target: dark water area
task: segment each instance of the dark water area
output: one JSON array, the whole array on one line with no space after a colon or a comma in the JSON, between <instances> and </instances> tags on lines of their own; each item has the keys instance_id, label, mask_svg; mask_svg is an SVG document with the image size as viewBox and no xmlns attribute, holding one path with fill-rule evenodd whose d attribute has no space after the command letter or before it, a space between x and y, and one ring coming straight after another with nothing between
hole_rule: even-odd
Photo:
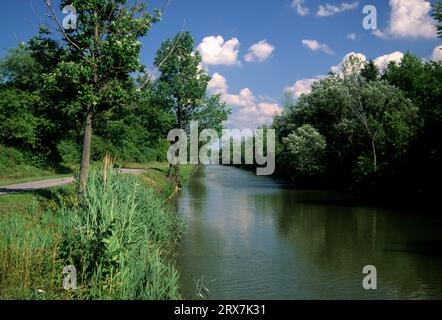
<instances>
[{"instance_id":1,"label":"dark water area","mask_svg":"<svg viewBox=\"0 0 442 320\"><path fill-rule=\"evenodd\" d=\"M304 191L292 189L280 181L267 177L258 177L254 173L231 167L207 166L200 169L183 191L177 201L177 209L188 226L181 242L177 262L181 275L183 293L186 298L194 299L198 282L209 289L209 299L442 299L442 219L437 216L390 209L361 203L350 194L325 191ZM363 288L362 283L365 276L362 272L365 265L376 266L378 274L378 289L368 291Z\"/></svg>"}]
</instances>

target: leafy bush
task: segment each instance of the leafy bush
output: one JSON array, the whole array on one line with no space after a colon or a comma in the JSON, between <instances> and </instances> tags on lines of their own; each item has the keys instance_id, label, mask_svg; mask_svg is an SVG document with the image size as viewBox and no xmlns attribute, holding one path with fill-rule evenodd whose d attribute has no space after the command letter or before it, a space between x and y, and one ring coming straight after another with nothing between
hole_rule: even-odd
<instances>
[{"instance_id":1,"label":"leafy bush","mask_svg":"<svg viewBox=\"0 0 442 320\"><path fill-rule=\"evenodd\" d=\"M0 179L7 181L26 177L26 178L38 176L42 176L54 174L52 171L45 170L40 167L34 165L33 166L28 154L27 154L18 150L0 145ZM37 155L35 155L34 162L38 164L39 163L39 159Z\"/></svg>"},{"instance_id":2,"label":"leafy bush","mask_svg":"<svg viewBox=\"0 0 442 320\"><path fill-rule=\"evenodd\" d=\"M304 125L296 130L286 138L282 139L286 150L286 155L287 165L294 171L294 175L303 177L316 175L325 171L325 153L327 145L325 138L314 128L309 125Z\"/></svg>"},{"instance_id":3,"label":"leafy bush","mask_svg":"<svg viewBox=\"0 0 442 320\"><path fill-rule=\"evenodd\" d=\"M91 159L94 161L98 161L104 158L106 154L110 154L114 157L117 153L116 149L110 142L103 138L99 136L95 135L92 136L91 149Z\"/></svg>"},{"instance_id":4,"label":"leafy bush","mask_svg":"<svg viewBox=\"0 0 442 320\"><path fill-rule=\"evenodd\" d=\"M2 166L6 168L7 167L13 167L24 163L24 157L21 152L17 150L12 148L8 148L4 146L0 145L0 167Z\"/></svg>"},{"instance_id":5,"label":"leafy bush","mask_svg":"<svg viewBox=\"0 0 442 320\"><path fill-rule=\"evenodd\" d=\"M69 140L64 140L60 142L59 142L57 146L57 149L60 157L62 161L62 164L66 165L79 163L81 159L81 152L79 147L78 144L73 141Z\"/></svg>"}]
</instances>

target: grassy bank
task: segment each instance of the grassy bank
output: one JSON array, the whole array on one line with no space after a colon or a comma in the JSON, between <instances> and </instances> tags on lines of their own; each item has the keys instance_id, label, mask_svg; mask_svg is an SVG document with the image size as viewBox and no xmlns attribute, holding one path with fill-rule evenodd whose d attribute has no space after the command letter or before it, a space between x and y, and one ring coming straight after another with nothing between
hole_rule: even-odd
<instances>
[{"instance_id":1,"label":"grassy bank","mask_svg":"<svg viewBox=\"0 0 442 320\"><path fill-rule=\"evenodd\" d=\"M69 167L63 166L51 166L46 163L42 163L38 164L39 161L32 161L21 152L13 148L6 147L0 144L0 186L48 179L61 178L73 174L74 170L74 166Z\"/></svg>"},{"instance_id":2,"label":"grassy bank","mask_svg":"<svg viewBox=\"0 0 442 320\"><path fill-rule=\"evenodd\" d=\"M1 299L179 299L179 276L169 257L183 230L183 224L178 217L170 208L167 201L176 189L166 176L168 164L152 163L140 166L147 171L138 176L116 174L114 170L92 170L88 186L79 199L73 186L24 194L15 194L0 197L0 292ZM67 265L74 265L77 270L77 291L67 291L63 289L63 268ZM189 177L195 167L182 167L183 181Z\"/></svg>"}]
</instances>

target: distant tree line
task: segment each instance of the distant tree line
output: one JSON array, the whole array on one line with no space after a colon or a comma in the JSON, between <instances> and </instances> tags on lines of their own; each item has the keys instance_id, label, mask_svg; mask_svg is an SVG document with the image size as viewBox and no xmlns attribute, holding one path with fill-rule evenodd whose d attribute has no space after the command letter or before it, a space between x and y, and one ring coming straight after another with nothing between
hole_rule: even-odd
<instances>
[{"instance_id":1,"label":"distant tree line","mask_svg":"<svg viewBox=\"0 0 442 320\"><path fill-rule=\"evenodd\" d=\"M337 73L332 72L326 77L314 83L311 92L298 98L287 92L282 115L275 117L271 126L277 132L276 151L276 175L291 182L295 186L305 188L322 188L354 191L364 195L397 199L437 201L441 193L442 163L442 61L431 61L420 59L408 51L399 63L391 62L385 70L380 70L373 61L363 61L356 55L350 55ZM433 6L433 17L440 23L435 27L442 38L442 2L438 1ZM245 168L255 168L255 164L239 166ZM242 158L244 164L245 156L243 151ZM242 143L244 149L246 139Z\"/></svg>"},{"instance_id":2,"label":"distant tree line","mask_svg":"<svg viewBox=\"0 0 442 320\"><path fill-rule=\"evenodd\" d=\"M351 56L343 65L339 74L331 73L325 78L314 84L311 93L301 96L298 100L288 99L283 114L275 118L272 126L277 132L278 174L288 178L295 184L313 187L328 187L357 190L387 195L397 192L435 194L441 190L439 186L442 176L442 143L442 62L424 61L407 52L400 63L390 63L386 70L380 71L372 61L363 62L356 56Z\"/></svg>"}]
</instances>

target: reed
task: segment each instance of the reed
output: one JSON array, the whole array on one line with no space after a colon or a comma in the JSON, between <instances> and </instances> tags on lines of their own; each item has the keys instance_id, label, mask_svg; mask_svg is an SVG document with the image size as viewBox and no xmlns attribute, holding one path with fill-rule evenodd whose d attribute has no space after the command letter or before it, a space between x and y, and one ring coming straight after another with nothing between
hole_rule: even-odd
<instances>
[{"instance_id":1,"label":"reed","mask_svg":"<svg viewBox=\"0 0 442 320\"><path fill-rule=\"evenodd\" d=\"M179 299L179 274L173 263L173 255L184 226L168 200L175 188L166 176L167 166L159 163L138 176L120 175L114 168L113 160L107 156L102 166L93 166L87 186L78 194L74 185L36 193L8 195L0 198L0 299L133 299L160 300ZM63 268L67 265L74 265L77 270L77 290L67 291L62 288ZM183 170L185 180L195 168L189 166Z\"/></svg>"},{"instance_id":2,"label":"reed","mask_svg":"<svg viewBox=\"0 0 442 320\"><path fill-rule=\"evenodd\" d=\"M12 197L27 204L18 210L12 209L8 215L1 215L0 221L0 299L44 299L53 298L57 291L61 291L57 283L60 283L61 275L58 271L61 265L56 253L60 239L56 235L56 224L55 217L49 212L41 212L38 208L38 202L28 196L17 195Z\"/></svg>"},{"instance_id":3,"label":"reed","mask_svg":"<svg viewBox=\"0 0 442 320\"><path fill-rule=\"evenodd\" d=\"M112 167L112 160L107 156L102 170L92 169L88 183L82 194L80 203L75 207L61 206L58 213L64 220L63 232L60 256L65 264L74 265L78 271L79 298L97 299L179 299L179 276L169 258L171 252L182 231L182 223L175 214L165 208L162 201L155 192L139 184L136 178L119 174Z\"/></svg>"}]
</instances>

